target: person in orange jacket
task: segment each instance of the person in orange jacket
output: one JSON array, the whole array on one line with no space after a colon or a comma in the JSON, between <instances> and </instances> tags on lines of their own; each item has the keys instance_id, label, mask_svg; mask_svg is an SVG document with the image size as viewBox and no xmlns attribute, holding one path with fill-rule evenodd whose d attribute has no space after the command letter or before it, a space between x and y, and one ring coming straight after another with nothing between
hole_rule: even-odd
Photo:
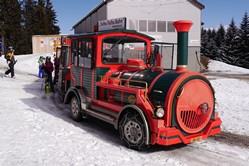
<instances>
[{"instance_id":1,"label":"person in orange jacket","mask_svg":"<svg viewBox=\"0 0 249 166\"><path fill-rule=\"evenodd\" d=\"M9 68L5 73L5 74L7 78L10 72L11 74L11 78L13 78L15 74L14 71L14 65L15 65L17 61L15 60L14 51L13 49L10 49L5 57L6 60L8 64Z\"/></svg>"}]
</instances>

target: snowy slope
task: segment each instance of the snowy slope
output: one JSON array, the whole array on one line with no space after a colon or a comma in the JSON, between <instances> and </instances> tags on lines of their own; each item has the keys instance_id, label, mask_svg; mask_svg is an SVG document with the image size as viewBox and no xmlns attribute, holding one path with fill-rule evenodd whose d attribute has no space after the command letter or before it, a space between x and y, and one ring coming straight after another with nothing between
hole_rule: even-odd
<instances>
[{"instance_id":1,"label":"snowy slope","mask_svg":"<svg viewBox=\"0 0 249 166\"><path fill-rule=\"evenodd\" d=\"M2 77L5 69L6 63L3 57L0 58L0 100L1 104L0 111L0 165L8 166L9 165L96 165L196 165L248 165L249 153L248 147L240 147L217 141L212 138L205 140L187 146L181 145L168 147L158 146L154 146L143 152L139 152L128 149L120 144L118 133L109 125L95 119L89 119L86 121L79 123L74 122L69 115L68 108L60 102L56 94L45 95L43 89L41 92L42 79L36 77L38 70L38 66L37 61L40 55L26 55L22 56L17 56L18 62L15 67L16 71L16 79ZM229 132L238 134L249 135L249 113L249 100L247 96L249 89L249 81L229 78L209 76L216 91L217 98L220 104L219 112L223 121L222 128L224 132ZM225 70L235 70L224 64L218 64L218 66L227 67ZM212 65L209 70L216 73L219 68L212 70ZM52 54L47 55L52 56Z\"/></svg>"},{"instance_id":2,"label":"snowy slope","mask_svg":"<svg viewBox=\"0 0 249 166\"><path fill-rule=\"evenodd\" d=\"M218 61L211 60L208 66L209 68L208 67L209 72L218 72L234 74L249 74L249 70L244 68L239 67L230 65L222 62Z\"/></svg>"},{"instance_id":3,"label":"snowy slope","mask_svg":"<svg viewBox=\"0 0 249 166\"><path fill-rule=\"evenodd\" d=\"M247 69L229 65L218 61L211 61L208 72L213 73L208 75L210 78L211 82L216 92L216 97L219 104L219 111L223 122L222 127L223 131L225 131L238 134L247 135L249 136L249 100L248 96L249 90L249 70Z\"/></svg>"}]
</instances>

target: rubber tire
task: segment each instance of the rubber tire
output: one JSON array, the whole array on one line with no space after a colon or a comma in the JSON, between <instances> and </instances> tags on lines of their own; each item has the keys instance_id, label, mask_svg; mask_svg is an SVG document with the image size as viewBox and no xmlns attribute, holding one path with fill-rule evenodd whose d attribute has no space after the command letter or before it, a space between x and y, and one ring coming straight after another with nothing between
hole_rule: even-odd
<instances>
[{"instance_id":1,"label":"rubber tire","mask_svg":"<svg viewBox=\"0 0 249 166\"><path fill-rule=\"evenodd\" d=\"M140 150L148 149L149 145L146 145L146 140L145 127L142 119L138 112L132 111L133 112L129 112L125 113L121 120L119 124L119 133L122 144L131 149ZM135 128L135 132L131 130L132 127ZM138 139L134 139L133 135L134 136L139 138ZM126 132L125 133L125 128L128 131ZM130 139L127 137L131 137ZM135 134L132 134L133 133Z\"/></svg>"},{"instance_id":2,"label":"rubber tire","mask_svg":"<svg viewBox=\"0 0 249 166\"><path fill-rule=\"evenodd\" d=\"M78 100L76 97L73 97L71 100L70 106L71 110L71 115L73 120L76 121L82 121L83 117L82 116L81 108Z\"/></svg>"}]
</instances>

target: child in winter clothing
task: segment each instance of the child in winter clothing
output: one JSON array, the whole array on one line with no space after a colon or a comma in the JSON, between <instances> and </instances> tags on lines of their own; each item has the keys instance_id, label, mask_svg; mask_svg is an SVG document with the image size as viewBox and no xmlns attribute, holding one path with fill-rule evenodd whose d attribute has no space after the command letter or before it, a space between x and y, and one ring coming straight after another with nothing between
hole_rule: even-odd
<instances>
[{"instance_id":1,"label":"child in winter clothing","mask_svg":"<svg viewBox=\"0 0 249 166\"><path fill-rule=\"evenodd\" d=\"M45 62L45 58L42 56L41 55L38 61L39 67L38 77L43 78L44 76L44 72L42 68L42 64Z\"/></svg>"},{"instance_id":2,"label":"child in winter clothing","mask_svg":"<svg viewBox=\"0 0 249 166\"><path fill-rule=\"evenodd\" d=\"M5 73L6 76L10 75L8 74L11 73L11 78L13 78L15 74L14 73L14 66L17 61L15 59L14 54L14 50L9 50L6 56L5 57L7 62L9 66L9 68Z\"/></svg>"},{"instance_id":3,"label":"child in winter clothing","mask_svg":"<svg viewBox=\"0 0 249 166\"><path fill-rule=\"evenodd\" d=\"M52 92L54 92L54 88L52 80L52 73L54 69L53 64L51 61L51 57L46 57L46 61L43 67L42 67L47 75L49 84L50 84L50 88Z\"/></svg>"}]
</instances>

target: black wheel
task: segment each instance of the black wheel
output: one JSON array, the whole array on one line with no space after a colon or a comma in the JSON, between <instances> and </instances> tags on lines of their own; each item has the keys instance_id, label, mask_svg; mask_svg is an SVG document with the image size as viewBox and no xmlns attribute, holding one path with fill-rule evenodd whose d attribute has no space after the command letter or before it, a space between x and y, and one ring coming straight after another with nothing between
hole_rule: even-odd
<instances>
[{"instance_id":1,"label":"black wheel","mask_svg":"<svg viewBox=\"0 0 249 166\"><path fill-rule=\"evenodd\" d=\"M145 128L144 124L139 113L135 112L127 112L122 118L119 124L119 132L122 143L129 148L137 150L143 150L149 147L149 146L145 144L146 141Z\"/></svg>"},{"instance_id":2,"label":"black wheel","mask_svg":"<svg viewBox=\"0 0 249 166\"><path fill-rule=\"evenodd\" d=\"M73 120L77 121L81 121L83 118L82 119L82 114L81 110L80 105L76 97L73 97L71 100L71 115L73 119Z\"/></svg>"}]
</instances>

